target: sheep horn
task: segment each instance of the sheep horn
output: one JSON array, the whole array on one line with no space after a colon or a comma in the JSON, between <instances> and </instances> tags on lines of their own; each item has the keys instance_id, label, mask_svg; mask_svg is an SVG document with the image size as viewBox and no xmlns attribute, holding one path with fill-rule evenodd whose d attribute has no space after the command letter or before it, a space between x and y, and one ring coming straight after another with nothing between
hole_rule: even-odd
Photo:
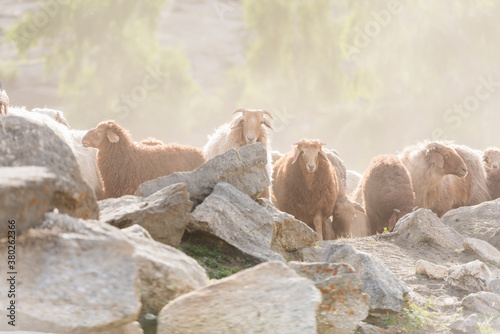
<instances>
[{"instance_id":1,"label":"sheep horn","mask_svg":"<svg viewBox=\"0 0 500 334\"><path fill-rule=\"evenodd\" d=\"M270 119L274 119L273 118L270 112L266 110L262 109L261 108L261 112L265 115L269 116Z\"/></svg>"},{"instance_id":2,"label":"sheep horn","mask_svg":"<svg viewBox=\"0 0 500 334\"><path fill-rule=\"evenodd\" d=\"M233 113L233 115L240 112L242 113L247 110L244 108L240 108L236 109Z\"/></svg>"}]
</instances>

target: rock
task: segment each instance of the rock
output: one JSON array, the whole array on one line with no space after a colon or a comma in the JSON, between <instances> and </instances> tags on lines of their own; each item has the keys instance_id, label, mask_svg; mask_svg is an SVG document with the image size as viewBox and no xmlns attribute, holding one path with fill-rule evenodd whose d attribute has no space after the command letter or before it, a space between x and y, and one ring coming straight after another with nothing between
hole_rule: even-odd
<instances>
[{"instance_id":1,"label":"rock","mask_svg":"<svg viewBox=\"0 0 500 334\"><path fill-rule=\"evenodd\" d=\"M361 322L359 325L358 329L356 330L355 334L376 334L389 333L389 332L381 328L368 324Z\"/></svg>"},{"instance_id":2,"label":"rock","mask_svg":"<svg viewBox=\"0 0 500 334\"><path fill-rule=\"evenodd\" d=\"M270 250L272 242L275 237L275 226L273 218L270 213L259 205L252 199L229 184L225 183L219 183L215 187L211 195L200 205L191 214L192 219L187 228L189 233L200 232L217 237L249 256L260 262L270 260L274 260L285 261L281 256Z\"/></svg>"},{"instance_id":3,"label":"rock","mask_svg":"<svg viewBox=\"0 0 500 334\"><path fill-rule=\"evenodd\" d=\"M113 329L107 329L103 331L95 331L85 334L144 334L144 332L141 326L138 322L133 322L122 327Z\"/></svg>"},{"instance_id":4,"label":"rock","mask_svg":"<svg viewBox=\"0 0 500 334\"><path fill-rule=\"evenodd\" d=\"M490 291L499 295L500 295L500 279L495 279L491 280L489 285L490 289Z\"/></svg>"},{"instance_id":5,"label":"rock","mask_svg":"<svg viewBox=\"0 0 500 334\"><path fill-rule=\"evenodd\" d=\"M459 319L454 322L450 325L450 329L452 333L457 334L475 334L480 332L476 329L476 325L479 319L477 314L472 314L466 319Z\"/></svg>"},{"instance_id":6,"label":"rock","mask_svg":"<svg viewBox=\"0 0 500 334\"><path fill-rule=\"evenodd\" d=\"M122 230L134 247L135 248L134 257L138 269L141 282L141 290L142 314L150 313L156 316L167 303L184 294L207 285L209 281L204 269L199 265L197 261L174 248L155 241L148 237L147 232L141 227L136 224L130 227ZM139 232L141 228L143 232Z\"/></svg>"},{"instance_id":7,"label":"rock","mask_svg":"<svg viewBox=\"0 0 500 334\"><path fill-rule=\"evenodd\" d=\"M279 210L267 199L259 199L258 203L272 215L276 228L276 237L274 242L286 252L295 252L312 246L317 240L317 233L304 223L299 220L295 219L295 217Z\"/></svg>"},{"instance_id":8,"label":"rock","mask_svg":"<svg viewBox=\"0 0 500 334\"><path fill-rule=\"evenodd\" d=\"M267 162L267 153L261 143L256 144L246 145L238 150L233 149L210 160L195 170L191 172L176 173L150 181L141 184L135 194L138 196L148 196L165 187L178 183L185 183L191 199L194 203L195 207L201 203L210 194L217 183L222 182L228 183L232 185L237 189L255 199L271 184L265 167Z\"/></svg>"},{"instance_id":9,"label":"rock","mask_svg":"<svg viewBox=\"0 0 500 334\"><path fill-rule=\"evenodd\" d=\"M462 300L462 305L466 308L482 314L488 317L492 316L496 317L500 315L500 296L494 293L481 291L481 292L471 294L466 297Z\"/></svg>"},{"instance_id":10,"label":"rock","mask_svg":"<svg viewBox=\"0 0 500 334\"><path fill-rule=\"evenodd\" d=\"M354 333L360 321L364 320L368 316L369 304L369 299L368 295L362 292L362 283L361 279L351 266L344 264L322 263L316 263L306 264L298 262L291 262L287 265L294 270L301 276L309 279L313 281L322 294L322 302L317 313L317 317L318 333L341 334L345 334Z\"/></svg>"},{"instance_id":11,"label":"rock","mask_svg":"<svg viewBox=\"0 0 500 334\"><path fill-rule=\"evenodd\" d=\"M409 291L405 284L391 272L383 262L377 258L369 254L355 250L351 245L334 243L329 245L325 250L322 257L322 262L337 263L343 263L351 265L361 277L363 284L363 292L367 293L370 297L370 312L401 312L404 297Z\"/></svg>"},{"instance_id":12,"label":"rock","mask_svg":"<svg viewBox=\"0 0 500 334\"><path fill-rule=\"evenodd\" d=\"M462 249L463 237L451 227L444 225L434 212L427 209L419 209L412 213L406 215L399 220L396 225L394 231L395 232L394 237L397 243L402 245L427 244L452 250Z\"/></svg>"},{"instance_id":13,"label":"rock","mask_svg":"<svg viewBox=\"0 0 500 334\"><path fill-rule=\"evenodd\" d=\"M301 252L302 252L303 262L321 262L322 256L325 249L323 247L319 247L319 245L303 249Z\"/></svg>"},{"instance_id":14,"label":"rock","mask_svg":"<svg viewBox=\"0 0 500 334\"><path fill-rule=\"evenodd\" d=\"M141 310L139 282L135 264L132 257L134 249L130 243L119 237L100 237L70 233L62 234L44 230L30 230L17 240L16 247L16 266L7 270L7 261L0 261L0 270L4 273L14 271L19 273L16 283L20 294L17 309L16 329L63 333L85 333L122 327L134 321ZM0 243L0 250L4 255L7 251L7 242L4 238ZM11 330L6 321L1 321L0 330ZM8 305L7 296L3 295L0 299L3 305Z\"/></svg>"},{"instance_id":15,"label":"rock","mask_svg":"<svg viewBox=\"0 0 500 334\"><path fill-rule=\"evenodd\" d=\"M145 198L129 195L117 198L112 198L99 201L100 213L100 220L120 228L128 227L134 224L140 225L146 229L155 240L174 247L178 247L190 218L190 213L192 206L185 184L173 184Z\"/></svg>"},{"instance_id":16,"label":"rock","mask_svg":"<svg viewBox=\"0 0 500 334\"><path fill-rule=\"evenodd\" d=\"M418 260L415 265L417 274L424 274L430 277L430 278L439 279L443 279L449 274L448 269L448 268L443 266L434 264L430 262L423 260Z\"/></svg>"},{"instance_id":17,"label":"rock","mask_svg":"<svg viewBox=\"0 0 500 334\"><path fill-rule=\"evenodd\" d=\"M49 210L56 208L62 213L66 213L72 216L88 219L98 219L98 208L94 192L83 179L75 157L70 147L49 128L20 117L12 116L2 116L4 131L0 131L0 166L14 167L25 166L37 166L46 167L50 173L56 176L55 191L49 204ZM43 203L48 198L40 198L38 202Z\"/></svg>"},{"instance_id":18,"label":"rock","mask_svg":"<svg viewBox=\"0 0 500 334\"><path fill-rule=\"evenodd\" d=\"M15 231L18 236L22 234L27 230L38 225L43 221L45 213L54 208L54 195L56 187L56 176L48 171L45 167L24 166L22 167L0 167L0 219L4 224L0 231L0 238L7 237L8 230L7 225L7 221L15 221Z\"/></svg>"},{"instance_id":19,"label":"rock","mask_svg":"<svg viewBox=\"0 0 500 334\"><path fill-rule=\"evenodd\" d=\"M160 313L158 320L158 334L169 334L174 333L193 334L202 333L206 334L255 333L266 333L311 334L316 333L316 313L321 300L321 294L315 287L313 282L298 275L284 264L277 262L267 262L215 282L215 283L182 296L167 304Z\"/></svg>"},{"instance_id":20,"label":"rock","mask_svg":"<svg viewBox=\"0 0 500 334\"><path fill-rule=\"evenodd\" d=\"M449 275L444 280L450 285L471 293L481 291L489 291L489 284L491 280L491 273L488 267L480 261L477 260L466 264L454 266L449 268Z\"/></svg>"},{"instance_id":21,"label":"rock","mask_svg":"<svg viewBox=\"0 0 500 334\"><path fill-rule=\"evenodd\" d=\"M463 207L448 211L441 219L445 225L452 227L462 235L466 237L474 238L486 241L500 250L500 199L498 199L493 201L485 202L475 206L471 206Z\"/></svg>"},{"instance_id":22,"label":"rock","mask_svg":"<svg viewBox=\"0 0 500 334\"><path fill-rule=\"evenodd\" d=\"M466 238L463 244L464 248L472 251L477 254L482 261L490 263L499 266L500 264L500 251L496 248L487 242L486 241L473 238Z\"/></svg>"}]
</instances>

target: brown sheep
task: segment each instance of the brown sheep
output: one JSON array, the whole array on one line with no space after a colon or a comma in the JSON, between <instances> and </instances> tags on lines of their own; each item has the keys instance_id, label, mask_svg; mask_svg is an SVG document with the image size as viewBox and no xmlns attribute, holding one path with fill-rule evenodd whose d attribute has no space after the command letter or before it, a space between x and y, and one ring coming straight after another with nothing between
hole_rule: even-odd
<instances>
[{"instance_id":1,"label":"brown sheep","mask_svg":"<svg viewBox=\"0 0 500 334\"><path fill-rule=\"evenodd\" d=\"M345 164L336 151L331 149L323 149L327 157L334 168L339 185L339 191L332 216L331 229L325 223L323 236L324 240L334 239L335 238L351 236L352 234L352 224L353 220L356 216L365 215L365 210L360 204L350 200L347 196L347 176Z\"/></svg>"},{"instance_id":2,"label":"brown sheep","mask_svg":"<svg viewBox=\"0 0 500 334\"><path fill-rule=\"evenodd\" d=\"M500 167L500 148L494 147L490 147L486 149L485 148L483 155L483 160L484 166L487 172L488 172L493 169L499 169Z\"/></svg>"},{"instance_id":3,"label":"brown sheep","mask_svg":"<svg viewBox=\"0 0 500 334\"><path fill-rule=\"evenodd\" d=\"M318 234L319 241L323 239L323 222L331 216L338 196L339 188L335 171L322 149L325 144L317 140L303 139L295 144L295 149L286 154L277 161L274 166L273 183L273 188L275 203L278 209L294 216L314 229Z\"/></svg>"},{"instance_id":4,"label":"brown sheep","mask_svg":"<svg viewBox=\"0 0 500 334\"><path fill-rule=\"evenodd\" d=\"M487 175L488 186L488 190L491 200L496 200L494 199L500 198L500 168L496 168L489 171Z\"/></svg>"},{"instance_id":5,"label":"brown sheep","mask_svg":"<svg viewBox=\"0 0 500 334\"><path fill-rule=\"evenodd\" d=\"M148 138L141 140L142 141L138 144L141 145L146 145L151 146L160 145L164 145L164 143L162 141L152 137L148 137Z\"/></svg>"},{"instance_id":6,"label":"brown sheep","mask_svg":"<svg viewBox=\"0 0 500 334\"><path fill-rule=\"evenodd\" d=\"M97 127L88 131L82 139L83 146L98 148L97 162L106 198L133 194L143 182L176 172L191 171L206 162L202 152L199 148L175 144L163 145L136 145L127 130L119 126L113 121L99 123Z\"/></svg>"},{"instance_id":7,"label":"brown sheep","mask_svg":"<svg viewBox=\"0 0 500 334\"><path fill-rule=\"evenodd\" d=\"M397 156L389 154L385 154L374 157L371 161L361 180L362 198L370 226L371 234L382 233L386 227L388 231L392 231L397 221L403 216L411 211L415 205L415 197L409 172Z\"/></svg>"}]
</instances>

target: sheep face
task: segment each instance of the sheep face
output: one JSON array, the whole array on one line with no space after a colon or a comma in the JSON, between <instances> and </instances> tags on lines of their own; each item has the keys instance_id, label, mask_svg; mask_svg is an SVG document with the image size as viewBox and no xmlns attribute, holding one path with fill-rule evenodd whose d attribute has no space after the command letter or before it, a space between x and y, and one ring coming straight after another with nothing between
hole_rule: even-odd
<instances>
[{"instance_id":1,"label":"sheep face","mask_svg":"<svg viewBox=\"0 0 500 334\"><path fill-rule=\"evenodd\" d=\"M323 153L322 147L326 144L317 140L308 140L304 139L293 145L296 145L293 159L292 164L295 164L299 160L300 165L302 169L311 174L315 173L317 169L320 155L327 159L324 152Z\"/></svg>"},{"instance_id":2,"label":"sheep face","mask_svg":"<svg viewBox=\"0 0 500 334\"><path fill-rule=\"evenodd\" d=\"M429 162L433 167L438 169L444 175L451 174L461 178L465 177L467 174L467 168L463 160L453 148L448 146L437 143L428 143L426 151L426 156Z\"/></svg>"},{"instance_id":3,"label":"sheep face","mask_svg":"<svg viewBox=\"0 0 500 334\"><path fill-rule=\"evenodd\" d=\"M91 147L99 149L107 142L113 143L117 143L120 138L116 132L116 124L113 120L108 122L103 122L99 124L96 128L90 130L86 133L82 139L82 145L85 147Z\"/></svg>"},{"instance_id":4,"label":"sheep face","mask_svg":"<svg viewBox=\"0 0 500 334\"><path fill-rule=\"evenodd\" d=\"M488 172L493 171L497 169L500 169L500 149L495 147L490 147L484 151L483 158L483 162L485 167Z\"/></svg>"},{"instance_id":5,"label":"sheep face","mask_svg":"<svg viewBox=\"0 0 500 334\"><path fill-rule=\"evenodd\" d=\"M263 132L267 131L262 127L265 126L273 130L272 126L269 119L264 116L268 116L271 120L272 118L271 114L268 111L260 109L248 109L240 108L235 111L234 114L241 113L239 117L235 118L231 124L232 129L238 128L242 128L242 133L243 139L247 144L251 144L262 141L260 140L263 136Z\"/></svg>"}]
</instances>

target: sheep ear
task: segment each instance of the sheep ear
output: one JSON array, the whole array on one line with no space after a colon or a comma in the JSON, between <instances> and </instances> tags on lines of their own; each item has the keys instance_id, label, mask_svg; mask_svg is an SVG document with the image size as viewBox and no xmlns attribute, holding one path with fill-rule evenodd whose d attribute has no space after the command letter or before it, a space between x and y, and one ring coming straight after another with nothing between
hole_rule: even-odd
<instances>
[{"instance_id":1,"label":"sheep ear","mask_svg":"<svg viewBox=\"0 0 500 334\"><path fill-rule=\"evenodd\" d=\"M444 160L442 155L439 153L435 151L431 151L430 154L430 162L440 168L443 168L444 164Z\"/></svg>"},{"instance_id":2,"label":"sheep ear","mask_svg":"<svg viewBox=\"0 0 500 334\"><path fill-rule=\"evenodd\" d=\"M298 145L295 149L294 155L293 157L292 164L296 164L295 163L300 155L301 151L300 147Z\"/></svg>"},{"instance_id":3,"label":"sheep ear","mask_svg":"<svg viewBox=\"0 0 500 334\"><path fill-rule=\"evenodd\" d=\"M240 116L236 118L231 122L230 126L232 130L233 129L240 126L243 122L244 121L244 117L242 116Z\"/></svg>"},{"instance_id":4,"label":"sheep ear","mask_svg":"<svg viewBox=\"0 0 500 334\"><path fill-rule=\"evenodd\" d=\"M107 136L108 140L112 143L117 143L119 141L119 137L115 132L109 131L107 134Z\"/></svg>"},{"instance_id":5,"label":"sheep ear","mask_svg":"<svg viewBox=\"0 0 500 334\"><path fill-rule=\"evenodd\" d=\"M394 211L390 218L389 223L387 229L390 232L392 232L397 222L397 213L398 212Z\"/></svg>"},{"instance_id":6,"label":"sheep ear","mask_svg":"<svg viewBox=\"0 0 500 334\"><path fill-rule=\"evenodd\" d=\"M274 131L274 128L272 127L271 122L267 119L264 118L263 123L266 126L270 129Z\"/></svg>"}]
</instances>

